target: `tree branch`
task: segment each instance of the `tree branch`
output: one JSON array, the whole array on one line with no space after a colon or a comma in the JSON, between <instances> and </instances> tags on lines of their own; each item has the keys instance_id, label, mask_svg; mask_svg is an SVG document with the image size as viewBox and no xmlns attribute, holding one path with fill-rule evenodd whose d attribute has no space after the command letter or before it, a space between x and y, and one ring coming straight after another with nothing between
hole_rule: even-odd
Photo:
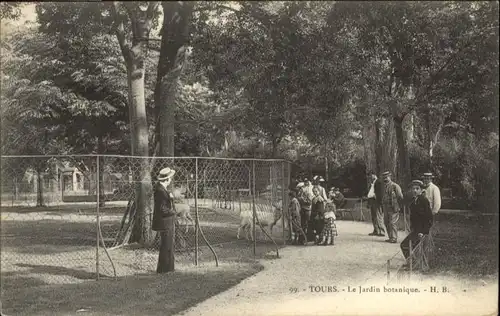
<instances>
[{"instance_id":1,"label":"tree branch","mask_svg":"<svg viewBox=\"0 0 500 316\"><path fill-rule=\"evenodd\" d=\"M114 24L113 28L115 32L117 38L124 58L127 64L129 63L131 58L130 54L130 50L127 43L124 27L123 22L119 14L119 5L118 1L113 1L111 8L111 12L114 18Z\"/></svg>"},{"instance_id":2,"label":"tree branch","mask_svg":"<svg viewBox=\"0 0 500 316\"><path fill-rule=\"evenodd\" d=\"M138 28L137 21L138 19L136 14L132 8L131 7L131 2L126 2L122 4L124 5L123 6L127 12L128 15L131 22L132 33L134 36L135 37L138 33Z\"/></svg>"},{"instance_id":3,"label":"tree branch","mask_svg":"<svg viewBox=\"0 0 500 316\"><path fill-rule=\"evenodd\" d=\"M145 27L149 34L150 29L151 29L154 17L160 4L160 2L158 1L153 1L149 3L146 13L146 18L144 22Z\"/></svg>"},{"instance_id":4,"label":"tree branch","mask_svg":"<svg viewBox=\"0 0 500 316\"><path fill-rule=\"evenodd\" d=\"M198 8L194 9L193 13L194 12L198 12L206 10L214 11L220 9L230 11L242 17L250 18L258 22L259 22L259 26L263 28L266 32L269 31L270 26L268 22L262 20L262 19L241 10L230 7L226 5L220 4L218 4L212 8L199 6Z\"/></svg>"},{"instance_id":5,"label":"tree branch","mask_svg":"<svg viewBox=\"0 0 500 316\"><path fill-rule=\"evenodd\" d=\"M464 50L471 46L474 42L474 37L470 41L463 46L455 53L451 55L437 71L430 75L425 86L420 89L419 90L415 97L415 102L409 107L415 107L421 102L420 98L425 95L427 95L427 93L438 80L437 80L439 76ZM477 32L480 34L482 30ZM489 28L484 29L490 29Z\"/></svg>"},{"instance_id":6,"label":"tree branch","mask_svg":"<svg viewBox=\"0 0 500 316\"><path fill-rule=\"evenodd\" d=\"M434 135L431 146L430 146L431 148L429 149L434 149L436 145L439 138L439 136L443 128L445 120L444 119L439 123L438 128L435 134Z\"/></svg>"}]
</instances>

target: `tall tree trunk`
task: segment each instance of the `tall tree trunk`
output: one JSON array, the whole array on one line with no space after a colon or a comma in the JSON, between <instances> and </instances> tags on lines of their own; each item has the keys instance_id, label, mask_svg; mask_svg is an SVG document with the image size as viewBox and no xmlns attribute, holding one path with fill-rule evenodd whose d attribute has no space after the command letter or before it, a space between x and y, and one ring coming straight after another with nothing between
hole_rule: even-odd
<instances>
[{"instance_id":1,"label":"tall tree trunk","mask_svg":"<svg viewBox=\"0 0 500 316\"><path fill-rule=\"evenodd\" d=\"M36 206L39 207L43 207L45 206L43 192L44 192L43 185L43 179L42 168L38 168L36 169L37 175L37 202Z\"/></svg>"},{"instance_id":2,"label":"tall tree trunk","mask_svg":"<svg viewBox=\"0 0 500 316\"><path fill-rule=\"evenodd\" d=\"M434 149L437 143L442 130L446 121L446 118L441 116L437 118L432 116L431 110L428 104L424 114L426 133L426 143L425 141L428 156L427 167L430 171L432 170ZM436 131L433 131L432 124L433 119L438 119L439 121Z\"/></svg>"},{"instance_id":3,"label":"tall tree trunk","mask_svg":"<svg viewBox=\"0 0 500 316\"><path fill-rule=\"evenodd\" d=\"M324 155L324 159L325 177L325 182L329 187L329 167L328 150L328 142L325 142Z\"/></svg>"},{"instance_id":4,"label":"tall tree trunk","mask_svg":"<svg viewBox=\"0 0 500 316\"><path fill-rule=\"evenodd\" d=\"M278 155L278 148L280 141L280 139L275 137L272 140L272 157L270 158L276 159Z\"/></svg>"},{"instance_id":5,"label":"tall tree trunk","mask_svg":"<svg viewBox=\"0 0 500 316\"><path fill-rule=\"evenodd\" d=\"M377 168L376 149L377 144L376 140L377 132L377 128L374 120L372 116L368 116L363 123L362 134L363 139L364 159L366 167L366 172L376 172L377 174L381 171Z\"/></svg>"},{"instance_id":6,"label":"tall tree trunk","mask_svg":"<svg viewBox=\"0 0 500 316\"><path fill-rule=\"evenodd\" d=\"M56 195L59 190L58 179L58 168L56 164L54 163L53 162L50 166L50 185L51 193L53 193L53 198L56 198Z\"/></svg>"},{"instance_id":7,"label":"tall tree trunk","mask_svg":"<svg viewBox=\"0 0 500 316\"><path fill-rule=\"evenodd\" d=\"M13 197L14 201L17 201L19 194L19 186L18 179L15 175L13 181Z\"/></svg>"},{"instance_id":8,"label":"tall tree trunk","mask_svg":"<svg viewBox=\"0 0 500 316\"><path fill-rule=\"evenodd\" d=\"M159 142L159 150L160 156L167 157L174 157L175 153L175 145L174 141L175 135L175 108L179 82L187 56L187 48L190 22L195 2L177 2L163 1L162 4L164 15L161 36L160 56L157 71L157 79L155 89L155 108L157 120L156 129L157 138ZM158 262L158 271L173 271L175 267L174 248L175 250L175 233L163 235L161 242L160 257L163 259ZM175 221L169 221L168 231L175 232Z\"/></svg>"},{"instance_id":9,"label":"tall tree trunk","mask_svg":"<svg viewBox=\"0 0 500 316\"><path fill-rule=\"evenodd\" d=\"M378 174L379 176L382 172L382 136L381 125L378 120L377 120L375 124L375 160L376 166L375 164L377 176Z\"/></svg>"},{"instance_id":10,"label":"tall tree trunk","mask_svg":"<svg viewBox=\"0 0 500 316\"><path fill-rule=\"evenodd\" d=\"M174 157L175 117L175 106L179 77L180 79L187 54L187 48L190 22L195 2L182 2L162 1L164 16L162 30L162 36L159 61L157 71L157 79L155 89L155 107L157 114L157 133L160 146L160 155L166 157Z\"/></svg>"},{"instance_id":11,"label":"tall tree trunk","mask_svg":"<svg viewBox=\"0 0 500 316\"><path fill-rule=\"evenodd\" d=\"M377 120L376 127L376 155L377 173L379 174L385 171L389 171L396 175L396 149L394 145L395 141L394 140L394 124L392 119L385 118L381 118Z\"/></svg>"},{"instance_id":12,"label":"tall tree trunk","mask_svg":"<svg viewBox=\"0 0 500 316\"><path fill-rule=\"evenodd\" d=\"M144 88L145 84L145 61L148 51L148 39L159 4L156 0L148 3L148 7L146 11L141 10L136 3L114 1L112 5L112 12L115 22L115 31L126 65L127 73L129 111L132 155L137 156L147 157L149 150L149 133L146 112ZM131 241L137 241L145 247L151 247L154 241L151 225L152 217L152 187L149 163L147 158L133 160L134 173L133 177L136 184L135 198L136 202L136 212L134 232ZM131 30L127 32L123 23L124 19L121 13L121 8L125 9L132 26Z\"/></svg>"},{"instance_id":13,"label":"tall tree trunk","mask_svg":"<svg viewBox=\"0 0 500 316\"><path fill-rule=\"evenodd\" d=\"M105 161L103 157L99 157L100 161L99 166L99 176L97 180L98 182L99 180L99 206L104 208L105 204L105 199L104 180L103 182L104 176L104 165ZM98 154L103 154L104 152L104 144L103 137L98 135L97 139L98 147L98 151L97 149Z\"/></svg>"},{"instance_id":14,"label":"tall tree trunk","mask_svg":"<svg viewBox=\"0 0 500 316\"><path fill-rule=\"evenodd\" d=\"M410 183L411 179L411 173L409 157L407 140L406 132L403 127L404 116L393 117L396 136L397 143L398 157L398 167L399 173L398 175L400 184L403 190L407 189Z\"/></svg>"},{"instance_id":15,"label":"tall tree trunk","mask_svg":"<svg viewBox=\"0 0 500 316\"><path fill-rule=\"evenodd\" d=\"M428 104L427 106L424 117L425 117L425 124L427 133L426 134L426 142L428 154L427 168L431 168L432 164L433 149L432 142L431 117L430 108Z\"/></svg>"},{"instance_id":16,"label":"tall tree trunk","mask_svg":"<svg viewBox=\"0 0 500 316\"><path fill-rule=\"evenodd\" d=\"M132 155L147 157L149 152L149 139L144 92L144 76L145 70L142 58L136 60L129 65L128 76L129 99L131 118L131 138ZM134 237L131 241L137 238L140 244L146 246L151 246L154 240L151 228L152 212L152 187L149 162L148 159L139 159L132 160L134 172L134 181L136 184L136 203L137 207L136 216L136 226Z\"/></svg>"}]
</instances>

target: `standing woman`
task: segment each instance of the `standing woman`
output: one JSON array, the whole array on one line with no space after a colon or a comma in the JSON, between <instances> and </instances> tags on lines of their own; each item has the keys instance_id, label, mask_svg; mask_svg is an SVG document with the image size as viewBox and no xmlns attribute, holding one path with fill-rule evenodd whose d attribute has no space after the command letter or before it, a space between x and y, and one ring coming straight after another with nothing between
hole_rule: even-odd
<instances>
[{"instance_id":1,"label":"standing woman","mask_svg":"<svg viewBox=\"0 0 500 316\"><path fill-rule=\"evenodd\" d=\"M313 190L314 196L312 200L311 211L311 215L312 225L314 230L315 236L315 242L317 245L320 241L320 237L322 234L323 229L325 224L324 221L325 206L325 202L321 196L319 190L316 186Z\"/></svg>"},{"instance_id":2,"label":"standing woman","mask_svg":"<svg viewBox=\"0 0 500 316\"><path fill-rule=\"evenodd\" d=\"M313 228L311 218L311 205L313 196L311 191L302 182L297 185L298 191L299 189L298 198L301 209L300 213L301 223L301 229L306 233L306 238L300 233L299 240L299 244L304 244L308 241L310 241L314 239Z\"/></svg>"},{"instance_id":3,"label":"standing woman","mask_svg":"<svg viewBox=\"0 0 500 316\"><path fill-rule=\"evenodd\" d=\"M163 168L160 172L157 178L158 181L155 186L154 191L154 209L152 226L152 230L160 232L161 241L157 269L157 273L162 273L174 271L174 248L175 226L176 214L174 204L174 199L173 195L168 189L176 170L168 168Z\"/></svg>"},{"instance_id":4,"label":"standing woman","mask_svg":"<svg viewBox=\"0 0 500 316\"><path fill-rule=\"evenodd\" d=\"M290 203L288 209L290 215L291 221L292 243L294 244L298 244L299 242L299 237L302 232L303 235L303 232L301 226L301 218L300 211L301 209L300 204L297 198L297 195L295 191L290 191L289 194L290 199Z\"/></svg>"}]
</instances>

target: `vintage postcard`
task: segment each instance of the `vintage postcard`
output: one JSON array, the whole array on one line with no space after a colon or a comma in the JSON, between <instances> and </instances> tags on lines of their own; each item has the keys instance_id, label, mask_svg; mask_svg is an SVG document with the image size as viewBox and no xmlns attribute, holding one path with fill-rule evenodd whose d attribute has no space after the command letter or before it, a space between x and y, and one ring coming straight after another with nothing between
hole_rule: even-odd
<instances>
[{"instance_id":1,"label":"vintage postcard","mask_svg":"<svg viewBox=\"0 0 500 316\"><path fill-rule=\"evenodd\" d=\"M0 220L1 288L0 311L1 315L177 315L182 316L433 315L498 315L498 175L499 169L498 90L498 1L463 1L92 1L88 2L1 2Z\"/></svg>"}]
</instances>

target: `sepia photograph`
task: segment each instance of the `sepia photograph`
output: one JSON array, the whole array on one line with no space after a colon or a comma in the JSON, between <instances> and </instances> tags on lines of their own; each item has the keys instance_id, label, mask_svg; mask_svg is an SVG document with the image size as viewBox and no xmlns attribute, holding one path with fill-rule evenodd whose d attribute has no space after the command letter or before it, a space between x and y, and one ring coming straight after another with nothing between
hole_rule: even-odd
<instances>
[{"instance_id":1,"label":"sepia photograph","mask_svg":"<svg viewBox=\"0 0 500 316\"><path fill-rule=\"evenodd\" d=\"M498 316L499 207L499 1L101 1L41 2L0 2L0 314L6 316L26 315L85 316L379 316Z\"/></svg>"}]
</instances>

